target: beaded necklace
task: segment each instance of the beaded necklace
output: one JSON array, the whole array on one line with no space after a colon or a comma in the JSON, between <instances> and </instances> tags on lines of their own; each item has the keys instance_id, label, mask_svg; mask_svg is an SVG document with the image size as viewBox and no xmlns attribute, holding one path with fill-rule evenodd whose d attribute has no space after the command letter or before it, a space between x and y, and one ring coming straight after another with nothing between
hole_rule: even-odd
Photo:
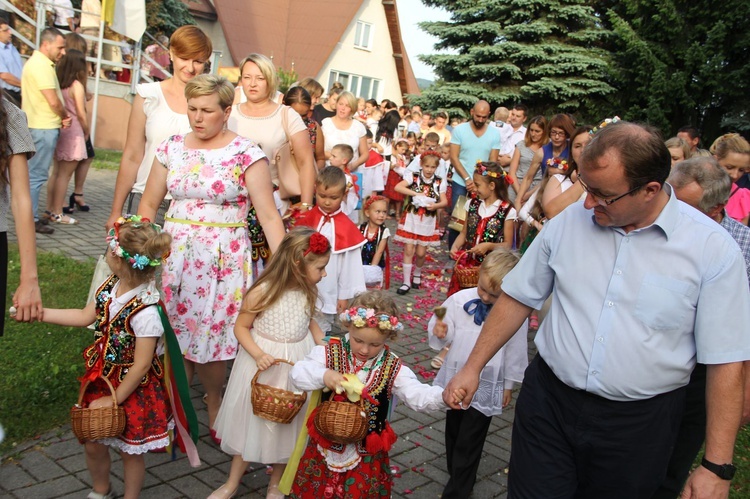
<instances>
[{"instance_id":1,"label":"beaded necklace","mask_svg":"<svg viewBox=\"0 0 750 499\"><path fill-rule=\"evenodd\" d=\"M383 364L383 360L385 356L383 354L384 350L379 353L377 361L373 361L376 359L369 359L363 362L361 366L358 366L358 360L354 356L354 355L351 351L350 344L348 340L344 340L343 344L345 348L350 359L350 364L353 368L353 373L356 374L360 371L367 373L373 371ZM366 365L371 362L374 362L369 366Z\"/></svg>"}]
</instances>

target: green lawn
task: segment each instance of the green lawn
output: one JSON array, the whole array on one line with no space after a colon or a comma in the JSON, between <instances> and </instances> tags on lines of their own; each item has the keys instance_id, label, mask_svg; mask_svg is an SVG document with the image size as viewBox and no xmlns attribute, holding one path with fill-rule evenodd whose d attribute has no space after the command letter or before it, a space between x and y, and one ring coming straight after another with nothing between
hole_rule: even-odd
<instances>
[{"instance_id":1,"label":"green lawn","mask_svg":"<svg viewBox=\"0 0 750 499\"><path fill-rule=\"evenodd\" d=\"M26 324L17 323L8 317L7 312L11 303L12 294L17 287L19 264L17 248L11 247L9 253L9 268L8 299L4 309L6 316L4 336L0 337L0 420L6 431L6 439L0 446L0 456L10 453L15 445L68 422L70 408L77 398L79 384L76 378L83 374L82 349L92 342L92 331L87 329L60 327L42 323ZM45 307L54 308L82 308L85 304L95 261L82 263L56 254L41 252L38 257L39 279Z\"/></svg>"},{"instance_id":2,"label":"green lawn","mask_svg":"<svg viewBox=\"0 0 750 499\"><path fill-rule=\"evenodd\" d=\"M113 170L118 171L120 162L123 153L120 151L96 148L95 151L95 158L92 165L95 168L100 169Z\"/></svg>"}]
</instances>

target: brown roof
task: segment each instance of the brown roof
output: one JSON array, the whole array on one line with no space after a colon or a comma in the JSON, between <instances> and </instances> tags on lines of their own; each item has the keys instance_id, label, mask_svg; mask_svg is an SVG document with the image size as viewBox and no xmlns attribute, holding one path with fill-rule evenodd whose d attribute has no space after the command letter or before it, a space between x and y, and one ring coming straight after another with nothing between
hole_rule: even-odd
<instances>
[{"instance_id":1,"label":"brown roof","mask_svg":"<svg viewBox=\"0 0 750 499\"><path fill-rule=\"evenodd\" d=\"M362 5L362 0L264 0L215 0L214 4L233 60L238 63L247 55L254 52L261 53L273 58L274 65L289 71L293 64L297 74L301 77L318 75ZM402 42L394 0L383 0L402 93L419 93L418 86Z\"/></svg>"},{"instance_id":2,"label":"brown roof","mask_svg":"<svg viewBox=\"0 0 750 499\"><path fill-rule=\"evenodd\" d=\"M217 16L216 11L210 1L211 0L182 0L182 3L186 5L193 16L197 18L212 21L217 21Z\"/></svg>"}]
</instances>

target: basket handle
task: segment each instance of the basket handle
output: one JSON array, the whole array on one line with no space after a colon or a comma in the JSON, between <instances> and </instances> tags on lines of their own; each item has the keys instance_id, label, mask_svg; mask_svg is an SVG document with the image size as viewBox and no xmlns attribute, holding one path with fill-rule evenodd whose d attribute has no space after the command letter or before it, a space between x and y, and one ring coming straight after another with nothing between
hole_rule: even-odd
<instances>
[{"instance_id":1,"label":"basket handle","mask_svg":"<svg viewBox=\"0 0 750 499\"><path fill-rule=\"evenodd\" d=\"M465 251L461 253L456 261L456 266L460 264L460 263L464 263L468 262L469 259L473 259L473 255L469 252Z\"/></svg>"},{"instance_id":2,"label":"basket handle","mask_svg":"<svg viewBox=\"0 0 750 499\"><path fill-rule=\"evenodd\" d=\"M276 358L273 363L269 368L275 365L277 365L281 363L285 363L291 365L293 367L294 363L284 359L282 359ZM256 384L258 378L262 371L261 370L257 370L251 381L251 386Z\"/></svg>"},{"instance_id":3,"label":"basket handle","mask_svg":"<svg viewBox=\"0 0 750 499\"><path fill-rule=\"evenodd\" d=\"M109 379L106 376L100 375L97 377L103 379L110 390L113 403L113 407L118 407L116 396L116 392L114 388ZM87 388L91 381L87 379L82 385L79 394L77 405L82 407L83 399L84 395Z\"/></svg>"}]
</instances>

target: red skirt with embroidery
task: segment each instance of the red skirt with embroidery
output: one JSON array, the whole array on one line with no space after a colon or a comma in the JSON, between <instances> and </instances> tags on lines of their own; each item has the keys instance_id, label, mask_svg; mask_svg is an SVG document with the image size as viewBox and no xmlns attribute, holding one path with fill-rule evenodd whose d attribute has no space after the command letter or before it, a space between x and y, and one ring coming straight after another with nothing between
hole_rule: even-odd
<instances>
[{"instance_id":1,"label":"red skirt with embroidery","mask_svg":"<svg viewBox=\"0 0 750 499\"><path fill-rule=\"evenodd\" d=\"M381 452L371 455L363 455L360 462L354 469L341 473L331 471L327 466L324 458L317 449L317 444L311 441L307 446L299 464L294 483L289 497L299 499L353 499L364 498L379 499L391 497L392 480L388 454Z\"/></svg>"},{"instance_id":2,"label":"red skirt with embroidery","mask_svg":"<svg viewBox=\"0 0 750 499\"><path fill-rule=\"evenodd\" d=\"M402 194L395 191L395 186L404 179L395 172L392 168L388 173L387 180L383 194L389 199L397 202L405 200L405 195Z\"/></svg>"},{"instance_id":3,"label":"red skirt with embroidery","mask_svg":"<svg viewBox=\"0 0 750 499\"><path fill-rule=\"evenodd\" d=\"M168 430L173 426L172 416L167 392L164 382L151 371L148 375L148 380L146 384L140 384L132 394L123 402L122 406L126 413L126 425L123 434L115 439L105 439L102 443L116 447L129 454L140 454L148 451L165 447L169 442ZM102 379L98 378L89 385L84 396L84 404L87 405L94 400L104 396L109 398L111 393L108 387ZM113 376L110 381L116 390L120 384L120 380Z\"/></svg>"}]
</instances>

